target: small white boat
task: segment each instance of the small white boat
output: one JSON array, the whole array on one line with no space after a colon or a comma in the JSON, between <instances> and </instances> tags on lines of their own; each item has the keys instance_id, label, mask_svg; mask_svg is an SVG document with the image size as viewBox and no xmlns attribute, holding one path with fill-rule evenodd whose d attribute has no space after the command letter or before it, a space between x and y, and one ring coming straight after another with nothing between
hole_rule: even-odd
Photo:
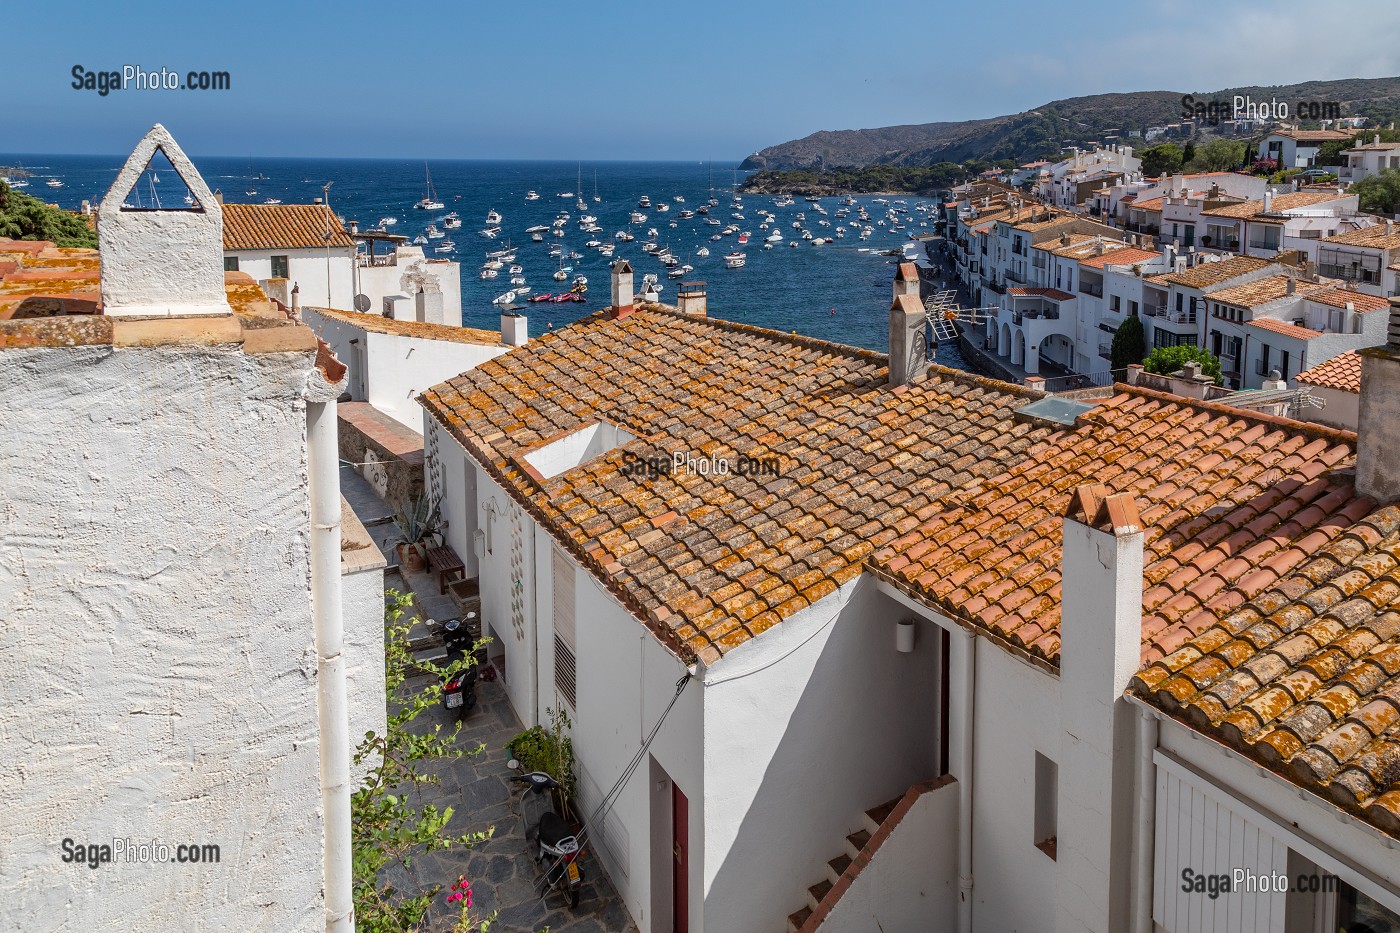
<instances>
[{"instance_id":1,"label":"small white boat","mask_svg":"<svg viewBox=\"0 0 1400 933\"><path fill-rule=\"evenodd\" d=\"M697 251L696 255L700 257L706 257L710 255L708 247L701 246Z\"/></svg>"},{"instance_id":2,"label":"small white boat","mask_svg":"<svg viewBox=\"0 0 1400 933\"><path fill-rule=\"evenodd\" d=\"M670 210L670 205L664 202L659 202L655 207L656 212L666 212Z\"/></svg>"},{"instance_id":3,"label":"small white boat","mask_svg":"<svg viewBox=\"0 0 1400 933\"><path fill-rule=\"evenodd\" d=\"M741 252L733 252L725 256L725 264L726 268L734 269L743 267L746 262L746 255Z\"/></svg>"},{"instance_id":4,"label":"small white boat","mask_svg":"<svg viewBox=\"0 0 1400 933\"><path fill-rule=\"evenodd\" d=\"M455 251L456 247L454 243L450 240L446 240L434 248L435 253L446 253Z\"/></svg>"},{"instance_id":5,"label":"small white boat","mask_svg":"<svg viewBox=\"0 0 1400 933\"><path fill-rule=\"evenodd\" d=\"M443 225L444 229L459 229L462 225L462 221L459 215L454 212L447 215L443 218Z\"/></svg>"},{"instance_id":6,"label":"small white boat","mask_svg":"<svg viewBox=\"0 0 1400 933\"><path fill-rule=\"evenodd\" d=\"M495 210L491 208L486 216L485 221L486 225L489 226L498 225L502 223L502 216Z\"/></svg>"},{"instance_id":7,"label":"small white boat","mask_svg":"<svg viewBox=\"0 0 1400 933\"><path fill-rule=\"evenodd\" d=\"M283 203L280 199L274 198L267 198L263 203L267 205L277 205Z\"/></svg>"},{"instance_id":8,"label":"small white boat","mask_svg":"<svg viewBox=\"0 0 1400 933\"><path fill-rule=\"evenodd\" d=\"M601 256L610 257L613 255L615 247L612 243L607 243L598 249Z\"/></svg>"},{"instance_id":9,"label":"small white boat","mask_svg":"<svg viewBox=\"0 0 1400 933\"><path fill-rule=\"evenodd\" d=\"M423 246L428 244L428 238L421 234L411 240L413 245Z\"/></svg>"},{"instance_id":10,"label":"small white boat","mask_svg":"<svg viewBox=\"0 0 1400 933\"><path fill-rule=\"evenodd\" d=\"M639 211L633 211L630 215L630 222L634 224L640 224L646 222L647 218L646 214Z\"/></svg>"},{"instance_id":11,"label":"small white boat","mask_svg":"<svg viewBox=\"0 0 1400 933\"><path fill-rule=\"evenodd\" d=\"M496 278L500 273L494 269L483 269L480 273L480 278L484 280Z\"/></svg>"},{"instance_id":12,"label":"small white boat","mask_svg":"<svg viewBox=\"0 0 1400 933\"><path fill-rule=\"evenodd\" d=\"M651 202L648 196L644 195L639 198L638 205L639 208L648 209L652 206Z\"/></svg>"},{"instance_id":13,"label":"small white boat","mask_svg":"<svg viewBox=\"0 0 1400 933\"><path fill-rule=\"evenodd\" d=\"M659 235L657 228L649 228L645 234L649 237L655 237Z\"/></svg>"},{"instance_id":14,"label":"small white boat","mask_svg":"<svg viewBox=\"0 0 1400 933\"><path fill-rule=\"evenodd\" d=\"M525 200L530 201L535 201L540 199L540 197L536 191L531 190L526 193Z\"/></svg>"},{"instance_id":15,"label":"small white boat","mask_svg":"<svg viewBox=\"0 0 1400 933\"><path fill-rule=\"evenodd\" d=\"M398 221L398 218L394 216L387 216L379 219L379 226L385 228L395 225Z\"/></svg>"},{"instance_id":16,"label":"small white boat","mask_svg":"<svg viewBox=\"0 0 1400 933\"><path fill-rule=\"evenodd\" d=\"M511 264L508 271L512 275L519 275L523 273L523 266L516 264Z\"/></svg>"},{"instance_id":17,"label":"small white boat","mask_svg":"<svg viewBox=\"0 0 1400 933\"><path fill-rule=\"evenodd\" d=\"M522 286L526 284L526 278L522 275L513 275L510 279L510 284L513 286Z\"/></svg>"},{"instance_id":18,"label":"small white boat","mask_svg":"<svg viewBox=\"0 0 1400 933\"><path fill-rule=\"evenodd\" d=\"M433 224L429 224L424 232L429 239L438 239L442 238L446 235Z\"/></svg>"},{"instance_id":19,"label":"small white boat","mask_svg":"<svg viewBox=\"0 0 1400 933\"><path fill-rule=\"evenodd\" d=\"M615 234L615 239L622 242L630 242L635 240L635 236L627 231L623 230Z\"/></svg>"},{"instance_id":20,"label":"small white boat","mask_svg":"<svg viewBox=\"0 0 1400 933\"><path fill-rule=\"evenodd\" d=\"M64 186L63 182L55 178L51 178L46 181L46 185L51 188L60 188Z\"/></svg>"},{"instance_id":21,"label":"small white boat","mask_svg":"<svg viewBox=\"0 0 1400 933\"><path fill-rule=\"evenodd\" d=\"M502 305L506 305L515 302L517 295L516 291L512 290L500 295L493 299L493 304Z\"/></svg>"}]
</instances>

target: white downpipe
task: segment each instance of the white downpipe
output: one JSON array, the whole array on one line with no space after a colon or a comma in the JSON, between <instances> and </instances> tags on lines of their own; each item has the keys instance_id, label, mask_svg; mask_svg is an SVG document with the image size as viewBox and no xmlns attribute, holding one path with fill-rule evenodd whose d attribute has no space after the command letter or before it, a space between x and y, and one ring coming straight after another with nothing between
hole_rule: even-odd
<instances>
[{"instance_id":1,"label":"white downpipe","mask_svg":"<svg viewBox=\"0 0 1400 933\"><path fill-rule=\"evenodd\" d=\"M955 775L959 783L958 822L958 933L973 933L973 789L974 785L973 762L974 749L976 637L971 631L959 628L962 637L958 653L954 682L961 685L959 708L956 712L956 721L950 716L950 723L957 722L956 769Z\"/></svg>"},{"instance_id":2,"label":"white downpipe","mask_svg":"<svg viewBox=\"0 0 1400 933\"><path fill-rule=\"evenodd\" d=\"M320 758L324 835L323 873L327 933L354 933L352 867L350 757L347 685L344 662L341 575L341 515L337 429L337 402L331 401L307 404L307 424L311 533L311 590L317 664L317 697L320 737Z\"/></svg>"},{"instance_id":3,"label":"white downpipe","mask_svg":"<svg viewBox=\"0 0 1400 933\"><path fill-rule=\"evenodd\" d=\"M1156 781L1153 756L1158 742L1158 720L1148 708L1139 707L1136 735L1136 792L1134 798L1134 821L1132 909L1133 933L1153 933L1152 905L1153 901L1153 873L1155 802Z\"/></svg>"}]
</instances>

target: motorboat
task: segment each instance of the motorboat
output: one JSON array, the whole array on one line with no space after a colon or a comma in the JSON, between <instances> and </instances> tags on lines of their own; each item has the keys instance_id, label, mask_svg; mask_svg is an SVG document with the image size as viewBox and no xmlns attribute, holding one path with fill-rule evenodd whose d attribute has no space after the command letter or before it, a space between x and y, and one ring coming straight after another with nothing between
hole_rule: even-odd
<instances>
[{"instance_id":1,"label":"motorboat","mask_svg":"<svg viewBox=\"0 0 1400 933\"><path fill-rule=\"evenodd\" d=\"M497 278L499 274L498 270L492 269L482 269L480 273L480 278L484 280Z\"/></svg>"},{"instance_id":2,"label":"motorboat","mask_svg":"<svg viewBox=\"0 0 1400 933\"><path fill-rule=\"evenodd\" d=\"M488 211L485 220L485 224L488 226L498 225L502 223L502 217L499 212L493 209Z\"/></svg>"},{"instance_id":3,"label":"motorboat","mask_svg":"<svg viewBox=\"0 0 1400 933\"><path fill-rule=\"evenodd\" d=\"M649 196L644 195L639 198L638 207L644 209L650 209L652 206Z\"/></svg>"},{"instance_id":4,"label":"motorboat","mask_svg":"<svg viewBox=\"0 0 1400 933\"><path fill-rule=\"evenodd\" d=\"M500 227L490 227L479 231L479 235L488 239L495 239L498 235L500 231Z\"/></svg>"},{"instance_id":5,"label":"motorboat","mask_svg":"<svg viewBox=\"0 0 1400 933\"><path fill-rule=\"evenodd\" d=\"M701 246L697 251L696 255L700 257L707 257L710 255L710 251L707 247Z\"/></svg>"},{"instance_id":6,"label":"motorboat","mask_svg":"<svg viewBox=\"0 0 1400 933\"><path fill-rule=\"evenodd\" d=\"M394 216L387 216L379 219L379 227L386 228L394 225L398 223L398 218Z\"/></svg>"},{"instance_id":7,"label":"motorboat","mask_svg":"<svg viewBox=\"0 0 1400 933\"><path fill-rule=\"evenodd\" d=\"M49 178L45 184L51 188L60 188L64 186L63 182L55 178Z\"/></svg>"},{"instance_id":8,"label":"motorboat","mask_svg":"<svg viewBox=\"0 0 1400 933\"><path fill-rule=\"evenodd\" d=\"M737 242L741 245L747 244L749 237L749 232L744 232L739 235Z\"/></svg>"},{"instance_id":9,"label":"motorboat","mask_svg":"<svg viewBox=\"0 0 1400 933\"><path fill-rule=\"evenodd\" d=\"M630 215L630 222L634 224L640 224L646 222L647 218L646 214L639 211L633 211Z\"/></svg>"},{"instance_id":10,"label":"motorboat","mask_svg":"<svg viewBox=\"0 0 1400 933\"><path fill-rule=\"evenodd\" d=\"M630 242L634 240L636 236L625 230L623 230L616 233L614 238L619 241L624 242Z\"/></svg>"},{"instance_id":11,"label":"motorboat","mask_svg":"<svg viewBox=\"0 0 1400 933\"><path fill-rule=\"evenodd\" d=\"M523 266L518 264L511 264L508 271L512 275L519 275L523 273Z\"/></svg>"},{"instance_id":12,"label":"motorboat","mask_svg":"<svg viewBox=\"0 0 1400 933\"><path fill-rule=\"evenodd\" d=\"M517 292L513 290L500 295L493 299L493 304L502 305L506 305L514 303L517 297Z\"/></svg>"},{"instance_id":13,"label":"motorboat","mask_svg":"<svg viewBox=\"0 0 1400 933\"><path fill-rule=\"evenodd\" d=\"M428 238L421 234L411 240L413 245L423 246L428 244Z\"/></svg>"},{"instance_id":14,"label":"motorboat","mask_svg":"<svg viewBox=\"0 0 1400 933\"><path fill-rule=\"evenodd\" d=\"M780 231L775 230L768 235L767 239L766 237L767 242L782 242L784 238Z\"/></svg>"},{"instance_id":15,"label":"motorboat","mask_svg":"<svg viewBox=\"0 0 1400 933\"><path fill-rule=\"evenodd\" d=\"M525 196L525 200L530 201L536 201L540 199L540 197L537 192L533 190L529 190Z\"/></svg>"},{"instance_id":16,"label":"motorboat","mask_svg":"<svg viewBox=\"0 0 1400 933\"><path fill-rule=\"evenodd\" d=\"M677 203L685 203L685 199L683 195L677 195L672 198Z\"/></svg>"},{"instance_id":17,"label":"motorboat","mask_svg":"<svg viewBox=\"0 0 1400 933\"><path fill-rule=\"evenodd\" d=\"M458 229L463 225L460 216L454 212L447 215L443 218L443 229Z\"/></svg>"},{"instance_id":18,"label":"motorboat","mask_svg":"<svg viewBox=\"0 0 1400 933\"><path fill-rule=\"evenodd\" d=\"M670 211L670 205L664 202L660 202L655 205L655 210L662 213Z\"/></svg>"},{"instance_id":19,"label":"motorboat","mask_svg":"<svg viewBox=\"0 0 1400 933\"><path fill-rule=\"evenodd\" d=\"M454 251L456 247L452 240L443 240L445 241L435 247L434 252L437 253L445 253Z\"/></svg>"},{"instance_id":20,"label":"motorboat","mask_svg":"<svg viewBox=\"0 0 1400 933\"><path fill-rule=\"evenodd\" d=\"M515 275L510 278L510 284L513 286L524 286L526 283L526 278L522 275Z\"/></svg>"},{"instance_id":21,"label":"motorboat","mask_svg":"<svg viewBox=\"0 0 1400 933\"><path fill-rule=\"evenodd\" d=\"M742 252L736 252L728 253L725 257L725 264L726 268L734 269L743 267L746 262L746 255Z\"/></svg>"},{"instance_id":22,"label":"motorboat","mask_svg":"<svg viewBox=\"0 0 1400 933\"><path fill-rule=\"evenodd\" d=\"M266 205L278 205L283 203L280 199L274 198L269 198L262 202Z\"/></svg>"},{"instance_id":23,"label":"motorboat","mask_svg":"<svg viewBox=\"0 0 1400 933\"><path fill-rule=\"evenodd\" d=\"M692 218L695 216L695 212L688 209L683 209L677 214L678 218L683 220Z\"/></svg>"},{"instance_id":24,"label":"motorboat","mask_svg":"<svg viewBox=\"0 0 1400 933\"><path fill-rule=\"evenodd\" d=\"M442 231L437 228L435 224L429 224L424 232L429 239L439 239L444 237L445 235Z\"/></svg>"}]
</instances>

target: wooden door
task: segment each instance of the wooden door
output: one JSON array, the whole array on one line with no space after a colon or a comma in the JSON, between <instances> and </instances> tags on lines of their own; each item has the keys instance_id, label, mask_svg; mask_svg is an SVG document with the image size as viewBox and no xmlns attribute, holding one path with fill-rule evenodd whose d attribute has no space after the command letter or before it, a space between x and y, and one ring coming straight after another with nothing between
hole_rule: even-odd
<instances>
[{"instance_id":1,"label":"wooden door","mask_svg":"<svg viewBox=\"0 0 1400 933\"><path fill-rule=\"evenodd\" d=\"M689 875L688 856L688 800L673 781L672 786L672 813L673 909L673 933L688 933L688 879Z\"/></svg>"}]
</instances>

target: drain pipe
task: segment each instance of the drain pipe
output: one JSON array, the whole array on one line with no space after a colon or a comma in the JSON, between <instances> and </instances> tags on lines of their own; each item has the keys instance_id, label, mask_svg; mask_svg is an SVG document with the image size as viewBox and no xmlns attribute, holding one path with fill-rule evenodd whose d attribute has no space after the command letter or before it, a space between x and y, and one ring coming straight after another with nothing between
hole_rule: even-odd
<instances>
[{"instance_id":1,"label":"drain pipe","mask_svg":"<svg viewBox=\"0 0 1400 933\"><path fill-rule=\"evenodd\" d=\"M972 933L973 913L973 786L974 725L976 652L977 638L972 631L958 627L962 637L956 659L955 682L960 685L960 702L955 721L956 775L959 785L958 820L958 933Z\"/></svg>"},{"instance_id":2,"label":"drain pipe","mask_svg":"<svg viewBox=\"0 0 1400 933\"><path fill-rule=\"evenodd\" d=\"M354 933L352 874L350 755L347 685L343 648L343 624L341 578L341 515L337 429L337 402L331 400L307 403L307 425L311 535L311 591L317 665L317 700L320 736L320 763L324 834L323 873L327 933Z\"/></svg>"},{"instance_id":3,"label":"drain pipe","mask_svg":"<svg viewBox=\"0 0 1400 933\"><path fill-rule=\"evenodd\" d=\"M1158 720L1152 711L1145 706L1139 706L1136 736L1136 792L1134 796L1134 831L1132 913L1133 933L1153 933L1154 924L1152 914L1153 893L1155 797L1156 783L1153 756L1158 743Z\"/></svg>"}]
</instances>

